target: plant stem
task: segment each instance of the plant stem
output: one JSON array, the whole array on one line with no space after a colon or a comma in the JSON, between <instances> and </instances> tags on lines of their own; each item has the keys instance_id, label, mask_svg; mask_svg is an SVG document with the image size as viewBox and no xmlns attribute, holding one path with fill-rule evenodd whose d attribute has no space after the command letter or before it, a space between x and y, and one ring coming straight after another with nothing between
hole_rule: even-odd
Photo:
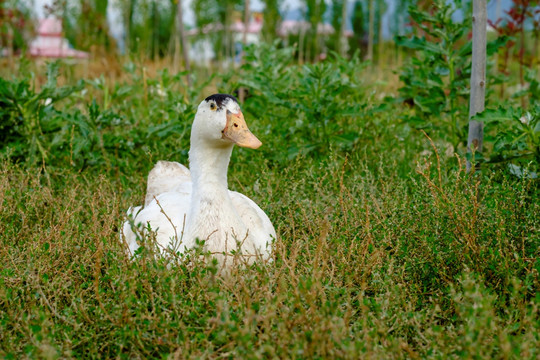
<instances>
[{"instance_id":1,"label":"plant stem","mask_svg":"<svg viewBox=\"0 0 540 360\"><path fill-rule=\"evenodd\" d=\"M455 74L454 63L454 57L451 49L448 55L449 77L450 99L450 112L452 125L453 129L453 133L452 135L454 148L457 148L459 144L458 127L455 108L456 109L454 89Z\"/></svg>"}]
</instances>

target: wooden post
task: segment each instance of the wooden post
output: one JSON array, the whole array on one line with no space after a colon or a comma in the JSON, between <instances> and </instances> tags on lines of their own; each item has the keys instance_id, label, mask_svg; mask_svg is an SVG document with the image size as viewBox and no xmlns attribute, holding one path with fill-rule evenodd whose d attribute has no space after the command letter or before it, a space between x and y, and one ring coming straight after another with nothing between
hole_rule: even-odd
<instances>
[{"instance_id":1,"label":"wooden post","mask_svg":"<svg viewBox=\"0 0 540 360\"><path fill-rule=\"evenodd\" d=\"M183 17L182 0L178 0L177 5L177 36L181 41L182 50L185 69L187 73L187 83L190 88L191 86L191 74L189 58L188 51L188 45L187 40L185 34L183 22ZM177 53L179 40L176 43L175 58L175 62L179 61Z\"/></svg>"},{"instance_id":2,"label":"wooden post","mask_svg":"<svg viewBox=\"0 0 540 360\"><path fill-rule=\"evenodd\" d=\"M375 15L374 0L369 0L369 8L368 41L368 46L366 60L373 60L373 52L374 30L374 23Z\"/></svg>"},{"instance_id":3,"label":"wooden post","mask_svg":"<svg viewBox=\"0 0 540 360\"><path fill-rule=\"evenodd\" d=\"M14 71L14 59L13 61L14 55L14 47L13 43L14 33L10 23L7 27L7 54L9 65L10 70Z\"/></svg>"},{"instance_id":4,"label":"wooden post","mask_svg":"<svg viewBox=\"0 0 540 360\"><path fill-rule=\"evenodd\" d=\"M472 59L470 99L468 140L467 145L467 151L471 156L476 152L481 152L483 143L483 124L481 121L471 120L474 115L484 110L485 101L486 71L486 42L487 6L486 0L473 0L473 16ZM469 159L466 166L468 173L471 169L471 161Z\"/></svg>"},{"instance_id":5,"label":"wooden post","mask_svg":"<svg viewBox=\"0 0 540 360\"><path fill-rule=\"evenodd\" d=\"M347 40L345 36L346 27L347 13L347 0L343 0L342 5L341 23L340 30L338 45L339 50L339 54L343 57L346 55L347 49Z\"/></svg>"},{"instance_id":6,"label":"wooden post","mask_svg":"<svg viewBox=\"0 0 540 360\"><path fill-rule=\"evenodd\" d=\"M383 5L384 1L379 0L378 3L378 49L377 47L378 58L377 60L378 70L381 71L382 66L382 62L383 46L382 48L383 40L383 34L382 19L384 14L383 13Z\"/></svg>"},{"instance_id":7,"label":"wooden post","mask_svg":"<svg viewBox=\"0 0 540 360\"><path fill-rule=\"evenodd\" d=\"M250 3L249 0L245 0L244 19L244 25L242 43L241 64L244 64L245 61L244 56L245 49L247 45L247 37L249 22ZM245 98L245 91L244 87L240 87L238 90L239 94L239 99L240 103L243 103Z\"/></svg>"},{"instance_id":8,"label":"wooden post","mask_svg":"<svg viewBox=\"0 0 540 360\"><path fill-rule=\"evenodd\" d=\"M247 37L249 22L250 7L250 3L249 0L245 0L244 17L244 21L243 40L243 46L245 47L247 44Z\"/></svg>"},{"instance_id":9,"label":"wooden post","mask_svg":"<svg viewBox=\"0 0 540 360\"><path fill-rule=\"evenodd\" d=\"M299 40L298 49L299 53L298 57L299 65L302 65L304 62L304 49L305 43L304 45L305 33L303 27L303 21L302 23L299 30Z\"/></svg>"}]
</instances>

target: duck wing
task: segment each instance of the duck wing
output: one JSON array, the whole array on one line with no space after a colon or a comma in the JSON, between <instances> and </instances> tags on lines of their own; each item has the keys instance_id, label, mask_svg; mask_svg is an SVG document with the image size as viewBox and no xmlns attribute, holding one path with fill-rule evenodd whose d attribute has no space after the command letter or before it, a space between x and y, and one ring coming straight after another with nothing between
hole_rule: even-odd
<instances>
[{"instance_id":1,"label":"duck wing","mask_svg":"<svg viewBox=\"0 0 540 360\"><path fill-rule=\"evenodd\" d=\"M129 249L129 253L133 255L135 251L139 246L140 239L144 234L149 235L148 228L155 234L155 239L160 250L169 249L175 251L184 252L186 245L183 237L185 228L185 220L190 207L191 193L170 191L158 195L147 205L143 208L138 207L128 210L128 218L133 219L124 222L122 232Z\"/></svg>"},{"instance_id":2,"label":"duck wing","mask_svg":"<svg viewBox=\"0 0 540 360\"><path fill-rule=\"evenodd\" d=\"M243 194L229 190L229 194L237 212L248 229L255 246L256 253L260 253L265 260L271 255L271 245L273 240L276 239L276 232L272 223L264 211L252 200Z\"/></svg>"},{"instance_id":3,"label":"duck wing","mask_svg":"<svg viewBox=\"0 0 540 360\"><path fill-rule=\"evenodd\" d=\"M146 197L144 207L148 206L158 195L168 192L186 192L191 193L191 179L190 170L183 165L177 162L163 161L159 161L150 172L148 176Z\"/></svg>"},{"instance_id":4,"label":"duck wing","mask_svg":"<svg viewBox=\"0 0 540 360\"><path fill-rule=\"evenodd\" d=\"M141 236L137 232L145 233L148 226L155 233L158 244L161 248L173 248L182 252L184 248L182 238L185 222L185 215L189 210L192 185L190 171L184 166L176 162L158 161L148 176L147 190L144 207L140 206L130 208L127 213L128 220L123 223L122 234L132 255L139 246L137 239ZM133 226L140 229L135 230Z\"/></svg>"}]
</instances>

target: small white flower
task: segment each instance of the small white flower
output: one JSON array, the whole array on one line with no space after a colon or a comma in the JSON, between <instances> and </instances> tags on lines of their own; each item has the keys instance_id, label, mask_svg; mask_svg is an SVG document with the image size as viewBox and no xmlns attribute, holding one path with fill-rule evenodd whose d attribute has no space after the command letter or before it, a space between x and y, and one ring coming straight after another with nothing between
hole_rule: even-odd
<instances>
[{"instance_id":1,"label":"small white flower","mask_svg":"<svg viewBox=\"0 0 540 360\"><path fill-rule=\"evenodd\" d=\"M152 87L151 88L151 93L154 94L155 94L161 97L165 97L167 94L165 90L161 84L159 82L158 84Z\"/></svg>"},{"instance_id":2,"label":"small white flower","mask_svg":"<svg viewBox=\"0 0 540 360\"><path fill-rule=\"evenodd\" d=\"M523 124L528 125L532 119L532 116L530 112L527 112L525 115L520 118L520 122Z\"/></svg>"}]
</instances>

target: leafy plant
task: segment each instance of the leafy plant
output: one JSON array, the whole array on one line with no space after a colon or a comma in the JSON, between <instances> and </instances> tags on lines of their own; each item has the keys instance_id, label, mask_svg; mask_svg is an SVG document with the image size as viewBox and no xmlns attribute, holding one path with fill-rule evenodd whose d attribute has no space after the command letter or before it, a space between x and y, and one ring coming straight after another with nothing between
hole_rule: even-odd
<instances>
[{"instance_id":1,"label":"leafy plant","mask_svg":"<svg viewBox=\"0 0 540 360\"><path fill-rule=\"evenodd\" d=\"M0 44L2 44L2 52L7 49L7 54L9 57L10 52L20 50L26 48L27 39L25 38L27 33L31 31L32 26L31 15L31 7L27 3L9 0L2 0L0 3Z\"/></svg>"},{"instance_id":2,"label":"leafy plant","mask_svg":"<svg viewBox=\"0 0 540 360\"><path fill-rule=\"evenodd\" d=\"M290 159L302 154L322 155L328 152L332 146L339 149L349 149L358 139L359 131L351 126L361 114L360 110L366 107L364 91L359 80L365 67L357 54L348 60L341 58L337 53L332 54L332 61L301 66L294 65L286 66L292 63L293 49L288 48L278 49L276 43L271 46L249 47L246 52L246 62L237 78L225 78L222 86L230 88L245 87L253 95L246 99L245 109L258 116L262 115L267 118L276 118L280 120L271 122L272 131L281 135L278 139L282 139L283 143L277 146L287 147L287 157Z\"/></svg>"},{"instance_id":3,"label":"leafy plant","mask_svg":"<svg viewBox=\"0 0 540 360\"><path fill-rule=\"evenodd\" d=\"M83 88L83 82L79 81L77 85L57 87L57 81L59 66L59 62L55 62L47 64L47 81L39 91L33 84L33 76L29 79L15 80L11 81L0 78L0 123L2 146L2 152L9 151L12 157L24 160L30 164L35 164L40 161L45 163L49 156L49 148L48 143L53 135L62 127L61 120L54 106L59 101L68 97Z\"/></svg>"},{"instance_id":4,"label":"leafy plant","mask_svg":"<svg viewBox=\"0 0 540 360\"><path fill-rule=\"evenodd\" d=\"M512 0L512 6L509 10L505 11L506 15L505 19L499 18L495 22L488 20L489 25L500 35L506 36L511 39L503 48L502 62L499 63L499 71L505 75L509 75L509 59L512 54L512 49L518 40L519 44L517 55L519 66L519 82L522 87L524 84L525 69L533 64L533 56L526 56L525 35L527 21L532 19L533 25L533 30L538 24L538 20L534 18L540 11L537 7L539 2L536 0ZM504 96L505 83L501 83L500 96ZM522 106L526 106L523 98L522 100ZM537 28L533 34L537 36Z\"/></svg>"},{"instance_id":5,"label":"leafy plant","mask_svg":"<svg viewBox=\"0 0 540 360\"><path fill-rule=\"evenodd\" d=\"M525 80L528 84L527 88L521 90L513 94L511 98L517 98L524 97L528 98L529 102L531 105L540 103L540 83L537 77L537 70L529 69L525 75Z\"/></svg>"},{"instance_id":6,"label":"leafy plant","mask_svg":"<svg viewBox=\"0 0 540 360\"><path fill-rule=\"evenodd\" d=\"M461 24L453 19L453 15L461 7L462 1L450 2L438 0L426 11L421 10L414 6L409 6L409 13L420 36L396 36L396 43L400 46L410 49L415 54L401 70L400 79L404 85L399 89L400 100L413 106L412 114L406 115L406 120L417 128L432 129L436 131L440 137L448 141L456 148L466 140L466 132L471 64L472 42L467 38L471 28L471 19L466 16ZM487 56L494 54L507 40L501 37L488 43L487 50ZM489 84L496 82L498 78L488 77Z\"/></svg>"},{"instance_id":7,"label":"leafy plant","mask_svg":"<svg viewBox=\"0 0 540 360\"><path fill-rule=\"evenodd\" d=\"M506 107L506 108L500 107L496 109L487 109L474 117L485 122L486 141L492 143L493 153L488 162L504 162L514 160L532 160L537 168L540 163L540 104L538 104L527 111L521 108Z\"/></svg>"},{"instance_id":8,"label":"leafy plant","mask_svg":"<svg viewBox=\"0 0 540 360\"><path fill-rule=\"evenodd\" d=\"M47 81L38 92L31 84L34 78L12 81L0 79L0 131L1 150L12 158L24 162L29 166L37 164L60 166L70 165L79 168L101 166L111 170L117 167L130 167L135 158L153 154L169 158L179 153L187 155L189 130L195 112L198 93L212 78L202 81L182 94L184 72L172 76L166 71L161 72L158 77L149 78L135 67L128 67L132 75L129 82L111 84L103 77L79 82L74 86L57 86L59 63L50 63L47 68ZM87 106L67 106L60 111L55 108L61 99L73 104L86 102Z\"/></svg>"}]
</instances>

